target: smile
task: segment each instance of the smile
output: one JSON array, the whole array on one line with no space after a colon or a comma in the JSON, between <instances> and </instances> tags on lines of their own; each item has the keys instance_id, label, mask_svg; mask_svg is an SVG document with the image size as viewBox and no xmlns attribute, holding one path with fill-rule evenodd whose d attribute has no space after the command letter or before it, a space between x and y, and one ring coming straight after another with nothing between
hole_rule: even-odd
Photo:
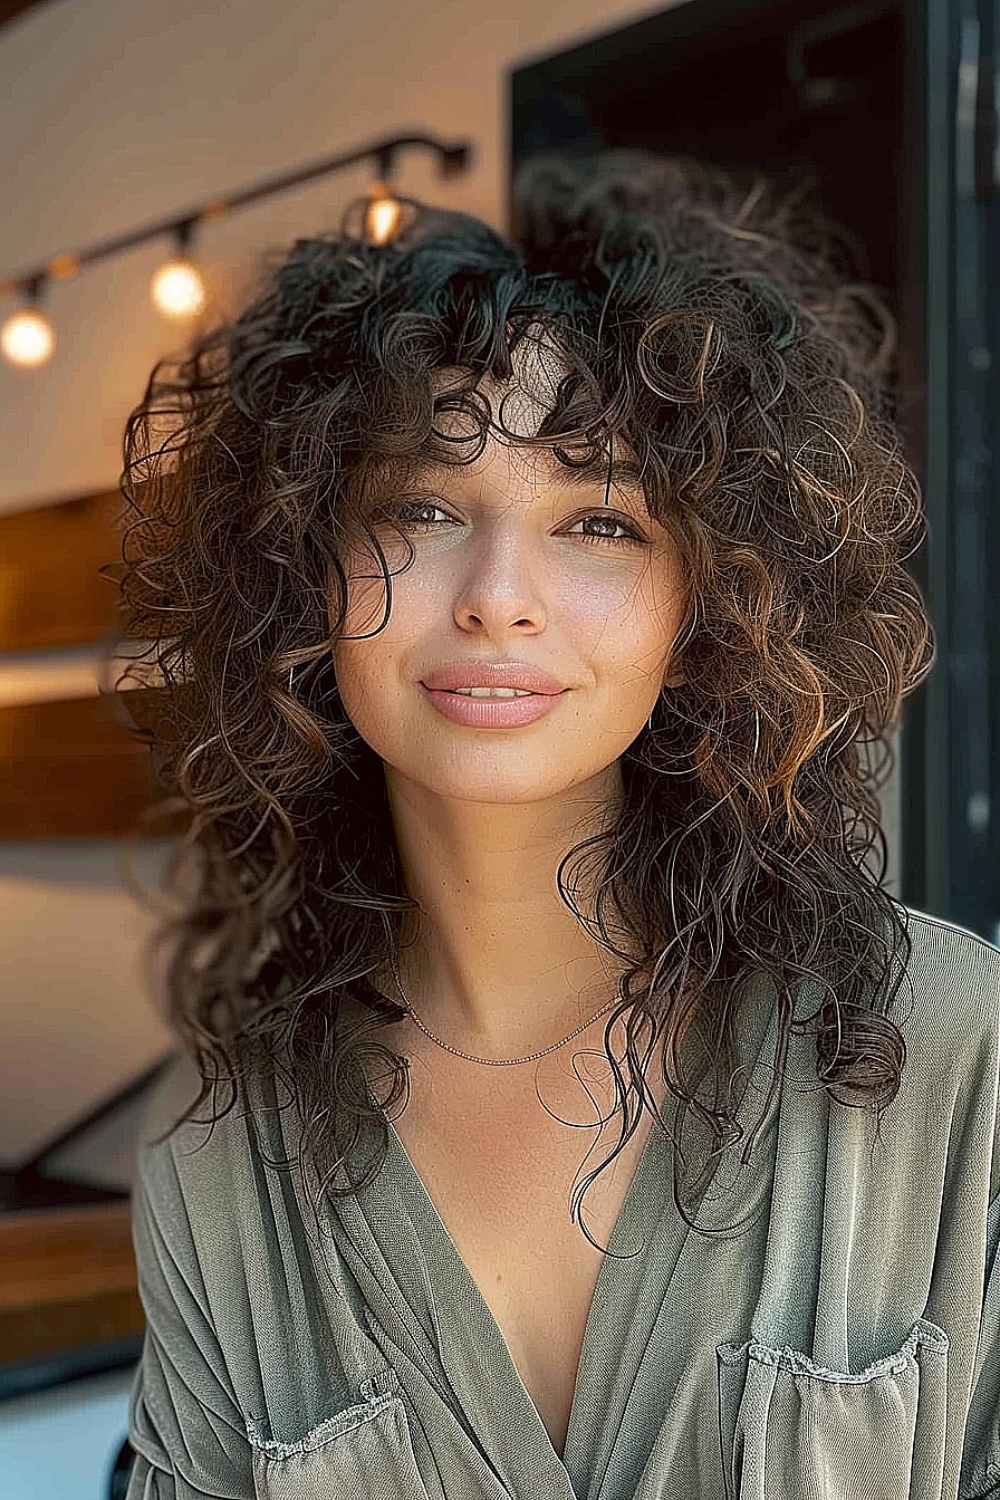
<instances>
[{"instance_id":1,"label":"smile","mask_svg":"<svg viewBox=\"0 0 1000 1500\"><path fill-rule=\"evenodd\" d=\"M465 696L510 698L522 696L535 696L528 690L511 688L468 687L462 688L447 689L447 691L459 693Z\"/></svg>"},{"instance_id":2,"label":"smile","mask_svg":"<svg viewBox=\"0 0 1000 1500\"><path fill-rule=\"evenodd\" d=\"M543 694L514 689L499 689L483 688L446 690L428 688L421 683L422 690L437 711L452 722L480 729L499 729L519 727L532 723L550 713L567 693Z\"/></svg>"}]
</instances>

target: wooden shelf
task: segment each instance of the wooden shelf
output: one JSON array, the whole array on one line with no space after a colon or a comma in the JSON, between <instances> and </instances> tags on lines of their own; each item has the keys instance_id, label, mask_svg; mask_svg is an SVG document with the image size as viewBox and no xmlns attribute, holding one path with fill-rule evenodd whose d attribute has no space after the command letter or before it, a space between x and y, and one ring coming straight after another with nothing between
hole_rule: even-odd
<instances>
[{"instance_id":1,"label":"wooden shelf","mask_svg":"<svg viewBox=\"0 0 1000 1500\"><path fill-rule=\"evenodd\" d=\"M129 1201L116 1203L0 1213L0 1365L140 1333L146 1325L138 1290L131 1234Z\"/></svg>"}]
</instances>

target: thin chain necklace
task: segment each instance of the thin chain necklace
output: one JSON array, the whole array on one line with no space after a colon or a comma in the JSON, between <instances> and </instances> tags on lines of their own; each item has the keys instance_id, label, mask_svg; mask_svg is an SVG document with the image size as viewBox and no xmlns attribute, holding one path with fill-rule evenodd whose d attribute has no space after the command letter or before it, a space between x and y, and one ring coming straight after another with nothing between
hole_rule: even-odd
<instances>
[{"instance_id":1,"label":"thin chain necklace","mask_svg":"<svg viewBox=\"0 0 1000 1500\"><path fill-rule=\"evenodd\" d=\"M422 1023L408 1000L398 975L393 957L390 955L390 963L395 981L402 997L406 1011L411 1015L421 1031L436 1044L453 1054L481 1064L495 1066L519 1064L538 1059L552 1052L577 1036L609 1009L622 994L622 985L620 980L615 997L610 1000L587 1022L566 1038L541 1052L519 1059L482 1059L453 1048L436 1037Z\"/></svg>"}]
</instances>

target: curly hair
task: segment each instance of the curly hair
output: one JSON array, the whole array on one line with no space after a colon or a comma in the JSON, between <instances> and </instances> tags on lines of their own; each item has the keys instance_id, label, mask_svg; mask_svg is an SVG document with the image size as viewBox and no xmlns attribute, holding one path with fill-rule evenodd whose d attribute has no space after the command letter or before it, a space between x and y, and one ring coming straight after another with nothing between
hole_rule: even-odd
<instances>
[{"instance_id":1,"label":"curly hair","mask_svg":"<svg viewBox=\"0 0 1000 1500\"><path fill-rule=\"evenodd\" d=\"M664 1037L664 1084L676 1102L675 1175L682 1119L693 1110L725 1145L743 1137L729 1110L735 1043L751 977L772 984L781 1026L767 1108L781 1082L789 1031L815 1023L818 1083L837 1102L882 1112L899 1089L906 1048L890 1013L911 957L906 908L885 890L887 849L877 792L891 773L902 702L931 672L937 645L919 588L903 565L926 535L919 483L904 453L892 406L896 323L877 288L853 280L841 233L802 190L684 158L631 150L534 156L515 179L513 233L406 198L400 233L379 245L347 225L269 257L241 313L156 365L124 432L122 563L122 639L145 643L156 686L121 694L136 736L151 748L162 799L149 816L182 815L165 882L181 904L153 933L146 959L169 948L163 1015L199 1068L201 1091L169 1133L212 1093L212 1127L264 1072L284 1078L301 1123L298 1165L313 1175L314 1203L356 1192L380 1171L389 1147L385 1115L409 1089L406 1061L376 1036L407 1014L370 982L395 959L407 914L420 908L403 888L382 764L340 708L330 655L346 623L348 549L364 538L380 559L389 610L392 583L371 519L380 497L430 463L473 462L494 430L567 464L603 462L618 442L636 457L648 511L679 541L691 597L673 652L685 675L621 759L624 801L615 823L559 862L559 895L597 940L629 965L604 1041L626 1115L633 1089L666 1131L647 1086L636 1038ZM564 363L554 405L531 438L496 425L480 383L510 380L517 344L541 333ZM463 461L434 424L445 407L469 418L479 446ZM573 900L566 868L589 872L598 895L592 922ZM383 1099L366 1090L358 1064L367 1056L389 1066ZM379 1136L366 1170L352 1177L351 1155L368 1121ZM619 1016L627 1019L627 1088L608 1040ZM794 998L805 981L823 1002L799 1022ZM365 1013L349 1027L347 996Z\"/></svg>"}]
</instances>

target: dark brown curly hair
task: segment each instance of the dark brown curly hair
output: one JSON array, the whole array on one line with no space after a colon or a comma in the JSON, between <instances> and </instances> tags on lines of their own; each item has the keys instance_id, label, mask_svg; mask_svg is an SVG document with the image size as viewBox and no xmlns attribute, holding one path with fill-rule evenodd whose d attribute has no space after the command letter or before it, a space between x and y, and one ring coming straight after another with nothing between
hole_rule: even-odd
<instances>
[{"instance_id":1,"label":"dark brown curly hair","mask_svg":"<svg viewBox=\"0 0 1000 1500\"><path fill-rule=\"evenodd\" d=\"M199 1067L201 1091L170 1133L212 1092L212 1127L262 1073L284 1078L301 1120L299 1166L314 1173L314 1206L366 1186L386 1160L388 1112L408 1090L406 1060L375 1037L406 1014L370 982L395 957L407 914L420 908L403 890L382 762L354 730L338 701L330 651L344 629L348 549L363 538L381 561L389 610L392 584L372 523L373 505L426 463L473 462L494 430L569 465L606 460L618 443L638 460L648 510L679 542L690 582L690 605L673 650L685 676L622 758L624 801L615 825L573 848L557 871L561 897L600 942L630 965L604 1039L627 1120L632 1089L667 1129L648 1090L636 1038L664 1038L664 1081L682 1119L693 1109L725 1145L743 1136L729 1109L734 1052L748 980L763 974L773 985L781 1032L764 1118L781 1077L799 986L817 984L817 1077L834 1101L882 1110L897 1094L906 1052L889 1013L911 957L906 908L884 889L887 853L877 792L891 773L902 702L932 670L936 640L918 587L902 564L925 538L920 489L893 418L895 321L876 288L852 280L842 235L802 191L692 161L635 150L536 156L518 174L510 239L476 218L404 200L403 227L390 243L373 245L344 218L338 232L298 241L263 273L243 312L156 365L123 437L122 641L146 643L123 701L136 736L149 746L164 799L153 812L182 816L165 883L181 901L154 933L146 961L168 947L163 1014ZM513 349L540 330L565 363L555 402L534 438L511 436L478 385L511 379ZM480 435L476 452L459 461L434 421L444 407L460 412ZM576 862L598 893L593 922L574 904L564 872ZM376 1103L357 1065L365 1055L389 1066L390 1089ZM350 1157L367 1121L381 1128L367 1171L353 1176ZM627 1018L628 1088L610 1049L611 1026ZM443 396L434 379L444 365L459 372ZM367 1014L349 1027L345 996ZM681 1066L686 1040L700 1066Z\"/></svg>"}]
</instances>

